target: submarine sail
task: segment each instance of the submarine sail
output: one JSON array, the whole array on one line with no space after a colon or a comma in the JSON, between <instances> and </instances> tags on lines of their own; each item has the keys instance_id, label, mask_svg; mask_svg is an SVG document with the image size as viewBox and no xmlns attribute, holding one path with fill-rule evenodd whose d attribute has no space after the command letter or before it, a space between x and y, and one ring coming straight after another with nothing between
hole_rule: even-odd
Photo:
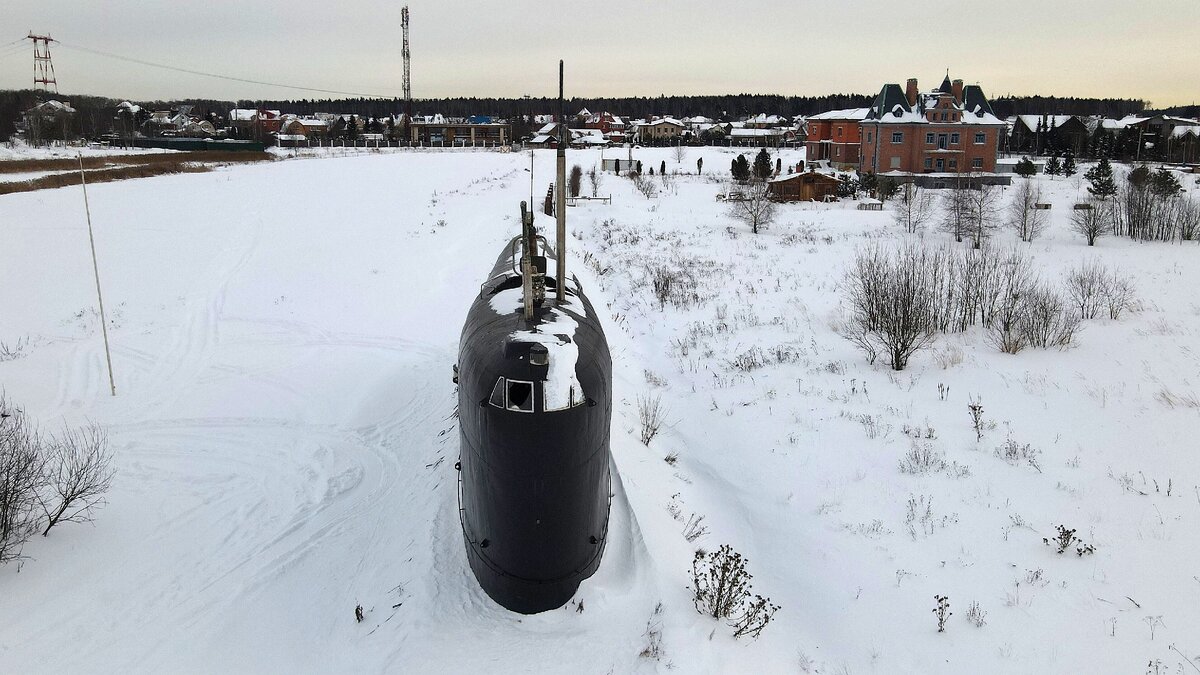
<instances>
[{"instance_id":1,"label":"submarine sail","mask_svg":"<svg viewBox=\"0 0 1200 675\"><path fill-rule=\"evenodd\" d=\"M610 497L611 357L598 316L576 278L562 281L558 266L547 275L547 263L557 255L533 230L533 216L522 201L522 233L504 249L470 309L461 337L458 367L460 440L460 517L470 566L482 589L499 604L515 612L530 614L561 607L599 566L607 537Z\"/></svg>"}]
</instances>

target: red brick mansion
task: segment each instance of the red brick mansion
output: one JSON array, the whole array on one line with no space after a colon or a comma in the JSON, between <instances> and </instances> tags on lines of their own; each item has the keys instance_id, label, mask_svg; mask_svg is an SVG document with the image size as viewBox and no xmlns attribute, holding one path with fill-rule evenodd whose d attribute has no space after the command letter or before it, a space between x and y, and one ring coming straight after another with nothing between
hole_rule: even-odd
<instances>
[{"instance_id":1,"label":"red brick mansion","mask_svg":"<svg viewBox=\"0 0 1200 675\"><path fill-rule=\"evenodd\" d=\"M994 173L998 147L1006 126L994 113L981 88L976 85L964 86L962 80L951 81L948 75L942 84L933 92L919 92L917 79L909 79L904 90L897 84L885 84L861 123L860 137L859 170L884 175L930 174L926 179L949 178L960 174Z\"/></svg>"}]
</instances>

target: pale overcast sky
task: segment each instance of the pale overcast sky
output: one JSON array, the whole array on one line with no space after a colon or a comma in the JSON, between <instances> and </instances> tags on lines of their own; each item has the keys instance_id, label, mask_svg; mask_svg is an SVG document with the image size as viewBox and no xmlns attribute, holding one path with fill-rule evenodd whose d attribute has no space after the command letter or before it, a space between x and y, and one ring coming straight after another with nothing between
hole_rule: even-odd
<instances>
[{"instance_id":1,"label":"pale overcast sky","mask_svg":"<svg viewBox=\"0 0 1200 675\"><path fill-rule=\"evenodd\" d=\"M487 3L410 0L413 97L555 95L558 58L567 60L567 96L676 95L750 92L807 95L839 92L876 93L882 84L918 76L923 87L937 85L948 66L952 76L979 83L990 97L1009 93L1147 99L1157 106L1189 104L1200 98L1200 0L1011 0L1003 2L964 0L723 1L711 0L610 0L604 3L554 3L514 0ZM156 63L256 80L343 91L400 96L402 73L400 16L402 4L316 0L206 0L199 2L164 2L157 0L6 0L0 32L0 46L19 39L30 29L62 40L52 50L60 91L142 99L205 97L222 99L322 97L326 95L201 77L102 57L72 47L84 47ZM0 89L23 88L32 85L32 48L27 42L0 48Z\"/></svg>"}]
</instances>

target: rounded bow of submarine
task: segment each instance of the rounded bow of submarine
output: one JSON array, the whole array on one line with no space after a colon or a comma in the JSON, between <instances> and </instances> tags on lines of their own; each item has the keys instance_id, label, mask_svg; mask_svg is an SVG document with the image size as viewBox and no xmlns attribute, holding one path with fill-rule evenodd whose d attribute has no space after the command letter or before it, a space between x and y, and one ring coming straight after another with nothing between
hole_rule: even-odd
<instances>
[{"instance_id":1,"label":"rounded bow of submarine","mask_svg":"<svg viewBox=\"0 0 1200 675\"><path fill-rule=\"evenodd\" d=\"M530 309L524 299L532 286L519 271L538 271L534 265L522 268L515 239L503 252L470 308L461 336L458 367L460 440L459 481L460 518L470 566L482 589L500 605L519 613L535 613L563 606L598 568L608 534L610 485L611 358L603 330L577 279L571 278L565 285L562 303L547 300ZM544 275L543 288L557 290L553 276Z\"/></svg>"}]
</instances>

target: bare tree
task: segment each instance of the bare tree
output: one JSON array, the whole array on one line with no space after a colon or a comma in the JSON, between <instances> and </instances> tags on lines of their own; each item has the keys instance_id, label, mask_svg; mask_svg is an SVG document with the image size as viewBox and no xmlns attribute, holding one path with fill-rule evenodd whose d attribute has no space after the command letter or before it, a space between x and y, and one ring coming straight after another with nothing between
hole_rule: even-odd
<instances>
[{"instance_id":1,"label":"bare tree","mask_svg":"<svg viewBox=\"0 0 1200 675\"><path fill-rule=\"evenodd\" d=\"M858 251L845 279L845 285L852 314L847 330L848 335L861 346L863 339L878 345L877 350L889 356L889 363L894 370L903 370L912 354L931 343L936 334L937 270L945 266L943 249L932 249L919 244L909 244L889 252L878 246L871 246Z\"/></svg>"},{"instance_id":2,"label":"bare tree","mask_svg":"<svg viewBox=\"0 0 1200 675\"><path fill-rule=\"evenodd\" d=\"M103 496L110 487L113 476L106 432L95 424L78 429L65 429L50 440L51 453L46 462L46 490L40 502L48 521L42 535L46 536L52 527L61 522L90 522L93 511L104 503Z\"/></svg>"},{"instance_id":3,"label":"bare tree","mask_svg":"<svg viewBox=\"0 0 1200 675\"><path fill-rule=\"evenodd\" d=\"M594 198L598 197L599 189L602 183L602 174L598 172L594 165L588 172L588 176L591 189L591 196Z\"/></svg>"},{"instance_id":4,"label":"bare tree","mask_svg":"<svg viewBox=\"0 0 1200 675\"><path fill-rule=\"evenodd\" d=\"M1078 208L1071 213L1071 227L1077 233L1085 237L1088 246L1094 246L1097 239L1113 231L1115 216L1115 205L1110 199L1092 198L1087 203L1088 208Z\"/></svg>"},{"instance_id":5,"label":"bare tree","mask_svg":"<svg viewBox=\"0 0 1200 675\"><path fill-rule=\"evenodd\" d=\"M1046 211L1036 208L1041 199L1041 191L1040 184L1027 176L1019 179L1014 189L1013 197L1008 206L1008 223L1022 241L1031 242L1045 231L1047 224Z\"/></svg>"},{"instance_id":6,"label":"bare tree","mask_svg":"<svg viewBox=\"0 0 1200 675\"><path fill-rule=\"evenodd\" d=\"M680 143L678 143L672 147L672 156L676 163L682 163L687 154L687 148Z\"/></svg>"},{"instance_id":7,"label":"bare tree","mask_svg":"<svg viewBox=\"0 0 1200 675\"><path fill-rule=\"evenodd\" d=\"M904 228L906 232L915 233L922 229L934 213L934 205L932 197L924 190L910 182L903 185L899 192L896 209L893 216L896 224Z\"/></svg>"},{"instance_id":8,"label":"bare tree","mask_svg":"<svg viewBox=\"0 0 1200 675\"><path fill-rule=\"evenodd\" d=\"M980 183L976 189L968 189L964 196L966 200L969 230L975 249L981 249L985 240L989 238L999 226L999 209L1002 193L995 185Z\"/></svg>"},{"instance_id":9,"label":"bare tree","mask_svg":"<svg viewBox=\"0 0 1200 675\"><path fill-rule=\"evenodd\" d=\"M953 236L956 242L962 242L965 236L969 235L971 222L970 216L971 202L968 188L965 180L958 180L954 185L943 192L941 199L942 207L941 229Z\"/></svg>"},{"instance_id":10,"label":"bare tree","mask_svg":"<svg viewBox=\"0 0 1200 675\"><path fill-rule=\"evenodd\" d=\"M753 180L742 189L742 199L731 202L730 212L731 216L749 226L753 234L758 234L761 228L766 228L775 218L776 206L774 201L770 199L768 185L765 181Z\"/></svg>"},{"instance_id":11,"label":"bare tree","mask_svg":"<svg viewBox=\"0 0 1200 675\"><path fill-rule=\"evenodd\" d=\"M1180 199L1179 220L1179 236L1182 241L1190 241L1196 239L1200 234L1200 201L1194 198L1189 197Z\"/></svg>"},{"instance_id":12,"label":"bare tree","mask_svg":"<svg viewBox=\"0 0 1200 675\"><path fill-rule=\"evenodd\" d=\"M0 396L0 563L20 559L23 546L36 526L36 508L38 497L38 492L44 480L39 434L22 411L17 409Z\"/></svg>"}]
</instances>

